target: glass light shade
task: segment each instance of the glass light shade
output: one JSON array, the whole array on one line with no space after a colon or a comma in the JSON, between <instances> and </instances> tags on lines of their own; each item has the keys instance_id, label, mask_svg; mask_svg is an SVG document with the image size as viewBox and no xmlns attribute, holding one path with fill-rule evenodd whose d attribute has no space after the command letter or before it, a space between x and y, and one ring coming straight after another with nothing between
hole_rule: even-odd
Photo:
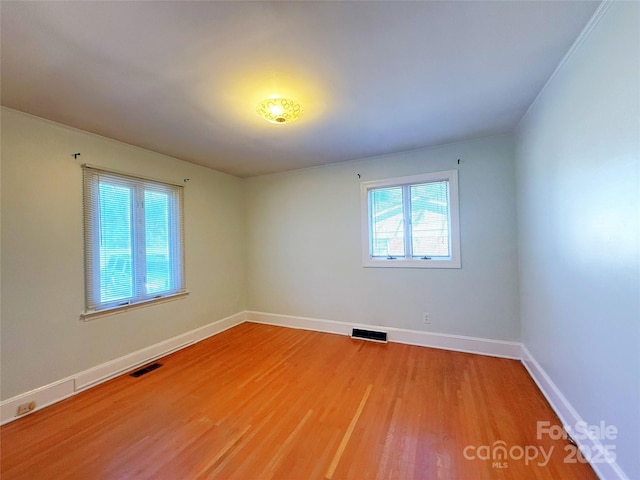
<instances>
[{"instance_id":1,"label":"glass light shade","mask_svg":"<svg viewBox=\"0 0 640 480\"><path fill-rule=\"evenodd\" d=\"M303 110L301 106L293 100L284 98L272 98L262 101L257 108L257 113L266 120L271 123L280 124L292 123L301 117Z\"/></svg>"}]
</instances>

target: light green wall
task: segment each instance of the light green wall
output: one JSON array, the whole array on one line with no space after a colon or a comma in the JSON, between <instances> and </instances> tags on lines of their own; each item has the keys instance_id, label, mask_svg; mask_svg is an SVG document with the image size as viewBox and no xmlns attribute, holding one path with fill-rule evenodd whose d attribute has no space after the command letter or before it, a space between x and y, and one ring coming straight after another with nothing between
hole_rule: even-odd
<instances>
[{"instance_id":1,"label":"light green wall","mask_svg":"<svg viewBox=\"0 0 640 480\"><path fill-rule=\"evenodd\" d=\"M618 427L617 439L602 439L603 445L613 445L620 465L630 479L640 479L640 279L640 2L613 2L584 39L541 94L519 126L517 157L518 214L523 342L582 418L592 426L601 422Z\"/></svg>"},{"instance_id":2,"label":"light green wall","mask_svg":"<svg viewBox=\"0 0 640 480\"><path fill-rule=\"evenodd\" d=\"M244 196L241 179L8 109L2 108L1 183L2 230L1 235L1 340L2 398L6 399L238 312L245 310L244 225ZM186 277L189 296L185 299L143 308L86 322L79 320L84 307L82 196L81 163L89 163L121 171L178 183L190 177L185 187ZM76 161L71 155L76 152L82 153Z\"/></svg>"},{"instance_id":3,"label":"light green wall","mask_svg":"<svg viewBox=\"0 0 640 480\"><path fill-rule=\"evenodd\" d=\"M250 310L332 320L507 340L519 340L514 160L513 142L509 136L498 136L414 151L309 169L246 179L248 250L248 305ZM459 169L462 269L422 269L362 268L360 182L451 169ZM423 311L431 314L432 323L428 328L423 323Z\"/></svg>"}]
</instances>

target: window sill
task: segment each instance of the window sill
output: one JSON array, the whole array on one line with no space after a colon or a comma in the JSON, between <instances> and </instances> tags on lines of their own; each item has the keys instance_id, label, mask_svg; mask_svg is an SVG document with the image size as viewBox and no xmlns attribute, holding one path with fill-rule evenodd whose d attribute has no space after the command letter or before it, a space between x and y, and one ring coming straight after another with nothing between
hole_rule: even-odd
<instances>
[{"instance_id":1,"label":"window sill","mask_svg":"<svg viewBox=\"0 0 640 480\"><path fill-rule=\"evenodd\" d=\"M157 304L164 303L185 298L191 292L186 291L164 296L159 298L154 298L130 304L112 307L96 311L88 311L81 313L80 318L84 321L90 321L95 319L120 313L127 311L141 308Z\"/></svg>"},{"instance_id":2,"label":"window sill","mask_svg":"<svg viewBox=\"0 0 640 480\"><path fill-rule=\"evenodd\" d=\"M403 268L426 269L460 269L461 265L460 260L452 259L441 260L437 259L425 260L409 260L400 258L394 259L387 259L385 258L373 259L368 258L363 261L363 267L368 268Z\"/></svg>"}]
</instances>

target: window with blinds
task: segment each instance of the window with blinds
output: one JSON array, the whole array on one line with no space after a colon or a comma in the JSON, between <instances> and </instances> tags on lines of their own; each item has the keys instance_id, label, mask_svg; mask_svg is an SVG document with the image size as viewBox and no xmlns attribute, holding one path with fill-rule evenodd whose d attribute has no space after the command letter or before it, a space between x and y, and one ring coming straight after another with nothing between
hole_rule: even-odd
<instances>
[{"instance_id":1,"label":"window with blinds","mask_svg":"<svg viewBox=\"0 0 640 480\"><path fill-rule=\"evenodd\" d=\"M431 268L460 268L457 170L362 183L363 266Z\"/></svg>"},{"instance_id":2,"label":"window with blinds","mask_svg":"<svg viewBox=\"0 0 640 480\"><path fill-rule=\"evenodd\" d=\"M108 171L86 165L83 165L86 292L86 314L122 308L186 293L184 280L183 215L183 187Z\"/></svg>"}]
</instances>

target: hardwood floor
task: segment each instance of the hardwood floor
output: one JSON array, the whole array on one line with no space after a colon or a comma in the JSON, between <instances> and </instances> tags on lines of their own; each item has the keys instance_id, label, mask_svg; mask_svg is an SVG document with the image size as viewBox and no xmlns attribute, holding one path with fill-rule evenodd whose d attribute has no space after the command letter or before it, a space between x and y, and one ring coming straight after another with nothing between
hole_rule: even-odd
<instances>
[{"instance_id":1,"label":"hardwood floor","mask_svg":"<svg viewBox=\"0 0 640 480\"><path fill-rule=\"evenodd\" d=\"M0 428L2 479L115 479L138 478L169 479L450 479L596 479L588 464L565 462L567 441L537 438L537 420L561 425L522 365L516 361L396 344L379 344L355 340L342 336L245 323L161 360L162 367L138 378L125 375ZM507 456L499 460L490 458L498 446L506 446ZM545 465L540 448L553 451Z\"/></svg>"}]
</instances>

